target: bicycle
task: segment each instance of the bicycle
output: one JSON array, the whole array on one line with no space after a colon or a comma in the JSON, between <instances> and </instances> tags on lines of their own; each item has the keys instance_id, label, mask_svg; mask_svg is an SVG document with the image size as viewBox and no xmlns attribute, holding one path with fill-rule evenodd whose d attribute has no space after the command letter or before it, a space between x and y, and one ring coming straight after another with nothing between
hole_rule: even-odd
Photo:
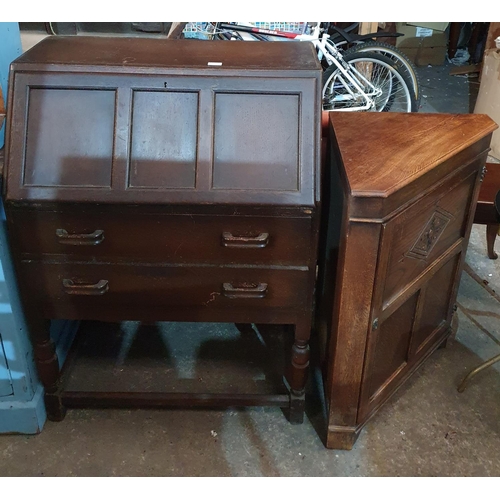
<instances>
[{"instance_id":1,"label":"bicycle","mask_svg":"<svg viewBox=\"0 0 500 500\"><path fill-rule=\"evenodd\" d=\"M256 40L269 40L268 36L286 39L311 42L315 46L319 59L326 67L323 78L322 97L324 110L339 111L382 111L415 112L418 108L411 82L398 68L397 64L389 58L374 52L364 52L342 55L336 45L329 41L330 35L321 29L320 22L311 27L310 33L296 33L260 28L247 24L213 23L212 39L243 39L242 33L248 34L252 37L256 36Z\"/></svg>"},{"instance_id":2,"label":"bicycle","mask_svg":"<svg viewBox=\"0 0 500 500\"><path fill-rule=\"evenodd\" d=\"M326 30L330 35L330 42L336 45L337 48L343 49L343 54L347 55L358 52L377 52L393 60L398 66L399 71L407 76L411 81L418 108L421 100L420 83L418 73L414 64L403 52L392 45L376 40L376 38L385 37L398 37L403 35L401 33L389 32L380 32L361 35L351 33L352 30L358 27L359 23L355 23L344 29L338 27L327 22ZM347 45L350 47L344 49Z\"/></svg>"}]
</instances>

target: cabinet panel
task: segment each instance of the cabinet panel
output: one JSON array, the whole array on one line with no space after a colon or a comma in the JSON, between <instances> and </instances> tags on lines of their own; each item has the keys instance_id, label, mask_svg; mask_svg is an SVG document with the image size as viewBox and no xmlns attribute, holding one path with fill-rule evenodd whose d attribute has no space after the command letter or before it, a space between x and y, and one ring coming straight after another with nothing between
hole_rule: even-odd
<instances>
[{"instance_id":1,"label":"cabinet panel","mask_svg":"<svg viewBox=\"0 0 500 500\"><path fill-rule=\"evenodd\" d=\"M192 92L134 91L133 98L130 169L129 174L129 187L154 188L194 188L196 171L196 154L198 111L198 93Z\"/></svg>"},{"instance_id":2,"label":"cabinet panel","mask_svg":"<svg viewBox=\"0 0 500 500\"><path fill-rule=\"evenodd\" d=\"M29 94L29 110L27 122L27 131L23 185L28 186L107 187L111 186L111 177L115 112L115 90L102 90L31 88Z\"/></svg>"},{"instance_id":3,"label":"cabinet panel","mask_svg":"<svg viewBox=\"0 0 500 500\"><path fill-rule=\"evenodd\" d=\"M449 184L442 188L434 191L418 203L413 205L387 224L389 241L387 246L390 250L383 296L384 303L389 302L393 298L415 279L445 251L459 239L465 235L465 224L476 179L476 172L449 189Z\"/></svg>"},{"instance_id":4,"label":"cabinet panel","mask_svg":"<svg viewBox=\"0 0 500 500\"><path fill-rule=\"evenodd\" d=\"M372 400L382 388L386 385L404 368L407 363L412 330L418 298L418 292L408 300L400 307L375 330L371 332L367 357L366 371L363 378L366 382L363 392L364 399Z\"/></svg>"},{"instance_id":5,"label":"cabinet panel","mask_svg":"<svg viewBox=\"0 0 500 500\"><path fill-rule=\"evenodd\" d=\"M215 125L213 175L213 188L219 189L298 191L299 187L299 95L225 93L217 93L215 101Z\"/></svg>"},{"instance_id":6,"label":"cabinet panel","mask_svg":"<svg viewBox=\"0 0 500 500\"><path fill-rule=\"evenodd\" d=\"M417 326L412 336L412 351L416 354L433 338L434 334L438 332L447 320L451 297L452 289L455 282L457 267L461 255L458 255L451 259L430 279L425 288L422 299L423 301L422 311L424 311Z\"/></svg>"},{"instance_id":7,"label":"cabinet panel","mask_svg":"<svg viewBox=\"0 0 500 500\"><path fill-rule=\"evenodd\" d=\"M210 71L190 76L173 70L168 76L144 72L143 68L136 73L127 75L98 71L94 74L59 71L48 73L17 71L15 77L8 164L6 200L26 200L75 202L178 204L194 203L255 204L278 205L312 206L319 195L317 180L319 153L317 143L320 105L317 92L320 71L301 76L294 70L291 78L284 74L226 75L223 79Z\"/></svg>"}]
</instances>

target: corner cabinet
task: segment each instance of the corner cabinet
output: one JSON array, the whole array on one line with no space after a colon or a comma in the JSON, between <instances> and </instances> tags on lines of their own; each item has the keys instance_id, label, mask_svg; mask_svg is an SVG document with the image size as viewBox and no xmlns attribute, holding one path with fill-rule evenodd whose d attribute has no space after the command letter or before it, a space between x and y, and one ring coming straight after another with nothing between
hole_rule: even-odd
<instances>
[{"instance_id":1,"label":"corner cabinet","mask_svg":"<svg viewBox=\"0 0 500 500\"><path fill-rule=\"evenodd\" d=\"M407 114L388 113L332 114L330 118L330 149L325 181L325 211L322 253L319 276L317 328L324 344L324 372L328 410L327 447L350 450L366 422L436 348L445 342L449 334L453 309L472 224L481 179L495 122L483 115Z\"/></svg>"}]
</instances>

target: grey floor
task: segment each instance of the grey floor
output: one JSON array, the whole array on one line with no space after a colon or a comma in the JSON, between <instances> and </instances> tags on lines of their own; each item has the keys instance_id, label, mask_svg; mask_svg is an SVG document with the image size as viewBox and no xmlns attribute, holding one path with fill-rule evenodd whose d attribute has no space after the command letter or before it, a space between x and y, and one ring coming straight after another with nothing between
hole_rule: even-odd
<instances>
[{"instance_id":1,"label":"grey floor","mask_svg":"<svg viewBox=\"0 0 500 500\"><path fill-rule=\"evenodd\" d=\"M0 475L7 476L416 476L498 476L500 472L500 364L479 375L461 395L455 388L466 372L485 359L500 351L500 304L491 290L500 290L499 262L487 260L485 249L485 227L474 226L467 259L471 273L463 275L458 300L458 332L446 349L438 350L365 427L352 451L327 450L323 445L324 423L318 376L313 372L308 397L307 419L303 425L291 426L278 408L207 410L70 410L62 423L47 422L42 433L35 436L0 436ZM232 325L161 324L154 327L143 327L133 324L111 327L88 323L89 343L100 342L102 356L98 359L85 356L75 372L75 385L87 374L84 383L111 387L125 383L135 389L157 390L174 376L180 389L195 384L213 387L223 383L236 391L251 391L277 381L271 371L261 370L259 363L270 354L263 344L279 353L282 340L278 331L240 332ZM420 69L423 91L421 112L469 112L478 87L477 79L449 76L450 65ZM474 273L489 283L490 291L473 279ZM143 371L146 358L150 367Z\"/></svg>"}]
</instances>

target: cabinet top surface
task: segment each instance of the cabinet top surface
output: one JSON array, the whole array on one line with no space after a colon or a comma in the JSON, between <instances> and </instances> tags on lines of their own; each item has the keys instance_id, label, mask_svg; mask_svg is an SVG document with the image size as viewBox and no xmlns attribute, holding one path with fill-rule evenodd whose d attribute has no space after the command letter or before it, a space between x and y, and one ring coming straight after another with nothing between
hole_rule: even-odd
<instances>
[{"instance_id":1,"label":"cabinet top surface","mask_svg":"<svg viewBox=\"0 0 500 500\"><path fill-rule=\"evenodd\" d=\"M319 70L320 66L313 45L309 43L292 43L276 42L256 43L249 41L234 41L228 42L185 39L177 40L143 38L59 36L46 38L18 58L13 64L16 69L23 65L40 64L54 66L86 66L100 68L110 67L135 68L171 68L225 70L301 70ZM208 63L223 63L214 65Z\"/></svg>"},{"instance_id":2,"label":"cabinet top surface","mask_svg":"<svg viewBox=\"0 0 500 500\"><path fill-rule=\"evenodd\" d=\"M330 122L333 127L351 192L355 196L386 197L405 186L415 181L433 168L486 136L499 127L487 115L469 114L379 113L330 113Z\"/></svg>"}]
</instances>

